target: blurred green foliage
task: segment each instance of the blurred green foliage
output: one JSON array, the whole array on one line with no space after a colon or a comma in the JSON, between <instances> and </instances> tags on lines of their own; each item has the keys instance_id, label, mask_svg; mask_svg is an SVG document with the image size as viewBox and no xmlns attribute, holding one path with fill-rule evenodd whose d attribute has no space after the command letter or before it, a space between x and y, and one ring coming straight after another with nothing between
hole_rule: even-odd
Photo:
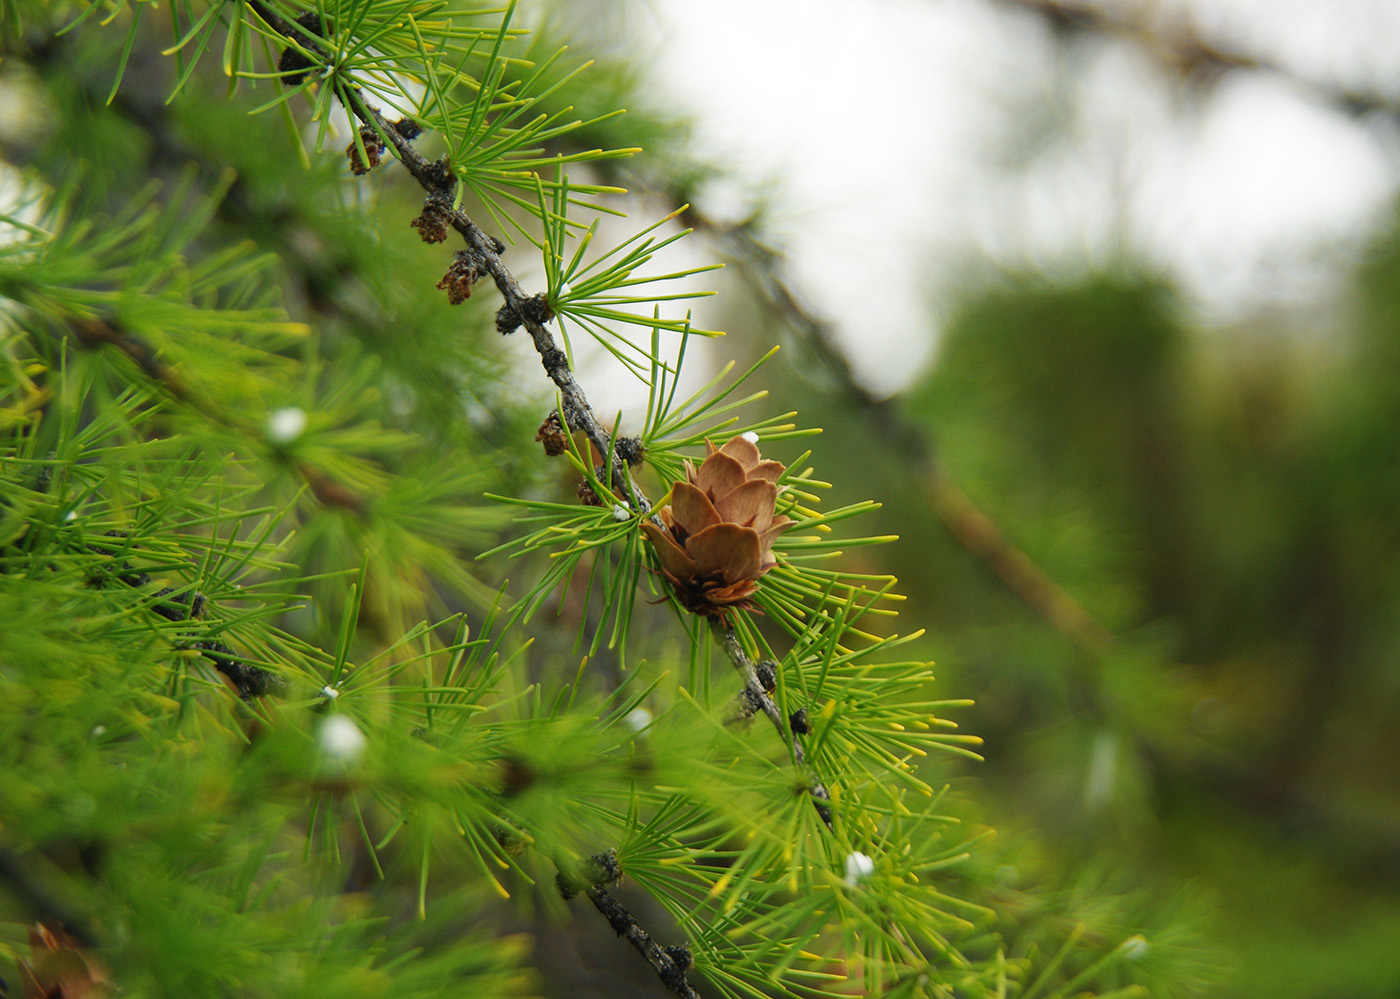
<instances>
[{"instance_id":1,"label":"blurred green foliage","mask_svg":"<svg viewBox=\"0 0 1400 999\"><path fill-rule=\"evenodd\" d=\"M929 376L896 403L933 443L941 468L1020 550L1115 637L1098 651L1057 629L951 533L899 447L876 448L863 418L822 401L835 452L855 459L837 482L859 480L886 501L879 517L904 542L884 552L904 584L923 598L940 675L977 697L976 728L987 736L987 764L970 769L995 802L991 820L1023 823L1043 836L1047 876L1068 885L1095 871L1164 903L1186 889L1197 917L1208 910L1217 959L1231 970L1211 994L1266 997L1384 996L1400 984L1400 743L1393 735L1400 685L1400 234L1380 236L1327 327L1303 339L1267 327L1210 332L1193 327L1171 286L1126 267L1062 284L1028 273L970 295L946 330ZM788 385L811 385L791 370Z\"/></svg>"}]
</instances>

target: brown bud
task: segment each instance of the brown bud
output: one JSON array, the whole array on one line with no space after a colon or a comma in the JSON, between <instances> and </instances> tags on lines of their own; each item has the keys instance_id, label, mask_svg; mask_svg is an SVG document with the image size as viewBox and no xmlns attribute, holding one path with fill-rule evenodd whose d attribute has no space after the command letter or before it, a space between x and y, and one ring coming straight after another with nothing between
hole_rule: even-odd
<instances>
[{"instance_id":1,"label":"brown bud","mask_svg":"<svg viewBox=\"0 0 1400 999\"><path fill-rule=\"evenodd\" d=\"M455 254L453 263L436 286L447 291L450 304L459 304L469 298L473 287L480 275L478 259L470 251L458 250Z\"/></svg>"},{"instance_id":2,"label":"brown bud","mask_svg":"<svg viewBox=\"0 0 1400 999\"><path fill-rule=\"evenodd\" d=\"M521 316L508 303L501 305L496 314L495 323L497 331L503 335L508 335L521 325Z\"/></svg>"},{"instance_id":3,"label":"brown bud","mask_svg":"<svg viewBox=\"0 0 1400 999\"><path fill-rule=\"evenodd\" d=\"M421 238L429 244L446 241L450 223L450 203L440 198L431 196L425 200L423 212L410 222L410 226L419 230Z\"/></svg>"},{"instance_id":4,"label":"brown bud","mask_svg":"<svg viewBox=\"0 0 1400 999\"><path fill-rule=\"evenodd\" d=\"M615 849L611 849L592 855L589 859L587 871L592 883L598 885L606 885L615 884L623 878L623 872Z\"/></svg>"},{"instance_id":5,"label":"brown bud","mask_svg":"<svg viewBox=\"0 0 1400 999\"><path fill-rule=\"evenodd\" d=\"M356 175L363 175L379 165L385 145L373 128L369 126L363 126L359 131L360 140L364 147L365 155L368 159L367 163L361 158L359 149L353 140L346 149L352 173Z\"/></svg>"},{"instance_id":6,"label":"brown bud","mask_svg":"<svg viewBox=\"0 0 1400 999\"><path fill-rule=\"evenodd\" d=\"M562 897L568 901L591 886L604 887L620 881L623 873L614 848L583 860L561 864L555 883Z\"/></svg>"},{"instance_id":7,"label":"brown bud","mask_svg":"<svg viewBox=\"0 0 1400 999\"><path fill-rule=\"evenodd\" d=\"M562 454L567 450L567 431L557 411L551 413L540 425L535 436L534 441L542 443L545 454L552 457Z\"/></svg>"},{"instance_id":8,"label":"brown bud","mask_svg":"<svg viewBox=\"0 0 1400 999\"><path fill-rule=\"evenodd\" d=\"M760 694L748 686L740 689L734 700L731 715L726 720L726 724L733 725L746 725L751 722L755 715L763 710L763 702Z\"/></svg>"},{"instance_id":9,"label":"brown bud","mask_svg":"<svg viewBox=\"0 0 1400 999\"><path fill-rule=\"evenodd\" d=\"M758 579L777 564L770 549L777 538L792 522L788 517L775 515L777 480L786 469L779 461L763 460L755 444L740 434L718 449L708 443L709 454L698 469L686 462L687 480L673 486L670 503L657 512L665 528L644 521L642 527L657 553L663 574L683 606L699 615L724 619L729 611L753 609L750 598L758 587Z\"/></svg>"},{"instance_id":10,"label":"brown bud","mask_svg":"<svg viewBox=\"0 0 1400 999\"><path fill-rule=\"evenodd\" d=\"M542 325L553 319L555 314L547 298L542 292L524 300L521 304L521 314L524 318Z\"/></svg>"},{"instance_id":11,"label":"brown bud","mask_svg":"<svg viewBox=\"0 0 1400 999\"><path fill-rule=\"evenodd\" d=\"M598 507L604 505L601 499L593 489L587 480L581 480L577 488L577 495L581 503L586 506L593 506Z\"/></svg>"}]
</instances>

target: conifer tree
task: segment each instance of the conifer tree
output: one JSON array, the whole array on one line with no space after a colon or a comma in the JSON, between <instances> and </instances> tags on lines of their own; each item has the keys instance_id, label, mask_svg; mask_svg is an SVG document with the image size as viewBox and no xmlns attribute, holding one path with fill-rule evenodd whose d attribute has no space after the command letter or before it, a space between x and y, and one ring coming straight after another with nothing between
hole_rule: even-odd
<instances>
[{"instance_id":1,"label":"conifer tree","mask_svg":"<svg viewBox=\"0 0 1400 999\"><path fill-rule=\"evenodd\" d=\"M583 62L523 29L524 12L446 0L7 3L3 23L12 103L0 261L0 939L16 996L623 994L630 960L657 994L724 996L1021 996L1191 994L1194 969L1115 895L1096 896L1097 922L1074 923L1061 899L1012 892L996 873L1022 846L990 843L973 802L949 787L938 755L976 753L955 720L970 703L901 652L894 579L864 570L845 553L892 538L862 536L858 518L875 504L823 505L819 439L794 400L769 400L734 363L695 385L686 350L701 337L686 307L709 267L669 264L682 206L612 237L627 202L606 171L663 120L622 126L593 83ZM623 938L595 987L573 982L549 936L591 921ZM646 389L646 410L625 421L574 364L587 342Z\"/></svg>"}]
</instances>

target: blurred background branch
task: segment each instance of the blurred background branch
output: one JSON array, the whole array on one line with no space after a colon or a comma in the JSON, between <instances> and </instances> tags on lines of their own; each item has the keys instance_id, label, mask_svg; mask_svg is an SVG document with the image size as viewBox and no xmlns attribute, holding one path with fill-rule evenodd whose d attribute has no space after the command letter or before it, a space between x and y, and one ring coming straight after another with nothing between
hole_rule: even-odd
<instances>
[{"instance_id":1,"label":"blurred background branch","mask_svg":"<svg viewBox=\"0 0 1400 999\"><path fill-rule=\"evenodd\" d=\"M1043 16L1056 32L1068 38L1078 34L1097 34L1128 41L1149 55L1160 65L1189 84L1209 84L1234 71L1257 71L1269 74L1312 92L1346 114L1358 116L1380 111L1393 117L1400 109L1395 96L1352 87L1311 76L1281 62L1245 50L1243 46L1213 38L1198 25L1189 8L1178 5L1139 3L1104 4L1081 0L993 0L1005 7L1027 9Z\"/></svg>"}]
</instances>

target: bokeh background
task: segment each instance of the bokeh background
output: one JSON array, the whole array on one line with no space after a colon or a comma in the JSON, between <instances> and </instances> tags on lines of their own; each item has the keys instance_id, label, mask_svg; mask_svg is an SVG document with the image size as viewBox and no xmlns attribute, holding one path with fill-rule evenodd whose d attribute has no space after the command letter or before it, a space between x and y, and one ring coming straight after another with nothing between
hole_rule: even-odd
<instances>
[{"instance_id":1,"label":"bokeh background","mask_svg":"<svg viewBox=\"0 0 1400 999\"><path fill-rule=\"evenodd\" d=\"M636 67L643 115L675 126L652 143L682 167L633 181L668 200L690 201L701 240L730 260L721 298L701 319L733 332L722 348L756 353L775 337L786 345L768 374L774 395L826 429L818 466L842 498L883 500L878 530L901 534L902 544L861 556L898 572L944 689L979 700L965 726L986 737L986 763L954 768L978 793L989 823L1037 842L1037 857L997 873L1087 897L1115 892L1203 943L1208 994L1267 998L1400 995L1400 293L1395 191L1400 174L1400 5L1384 0L1167 0L1111 3L1002 0L656 3L571 5L557 15L592 46Z\"/></svg>"}]
</instances>

